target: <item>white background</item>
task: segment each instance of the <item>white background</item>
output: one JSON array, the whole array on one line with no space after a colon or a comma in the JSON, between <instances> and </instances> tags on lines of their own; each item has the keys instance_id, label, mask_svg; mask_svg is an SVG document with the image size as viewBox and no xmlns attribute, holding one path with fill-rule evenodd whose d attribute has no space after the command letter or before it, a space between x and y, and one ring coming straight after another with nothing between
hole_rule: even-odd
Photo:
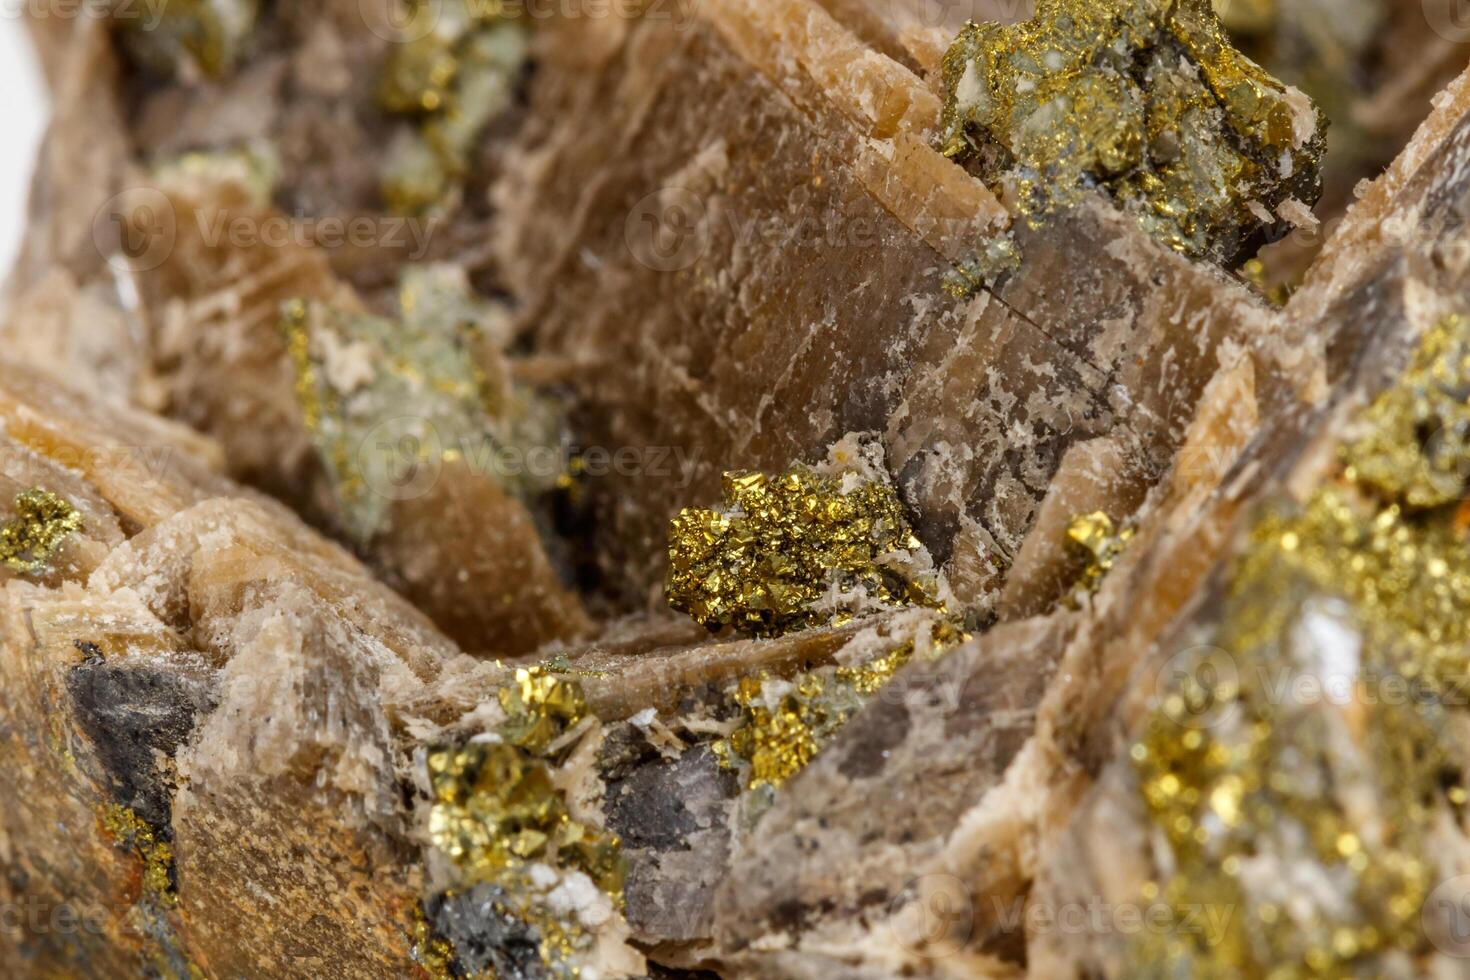
<instances>
[{"instance_id":1,"label":"white background","mask_svg":"<svg viewBox=\"0 0 1470 980\"><path fill-rule=\"evenodd\" d=\"M18 18L15 4L0 2L0 282L7 278L26 226L26 205L29 183L48 111L45 87L23 21Z\"/></svg>"}]
</instances>

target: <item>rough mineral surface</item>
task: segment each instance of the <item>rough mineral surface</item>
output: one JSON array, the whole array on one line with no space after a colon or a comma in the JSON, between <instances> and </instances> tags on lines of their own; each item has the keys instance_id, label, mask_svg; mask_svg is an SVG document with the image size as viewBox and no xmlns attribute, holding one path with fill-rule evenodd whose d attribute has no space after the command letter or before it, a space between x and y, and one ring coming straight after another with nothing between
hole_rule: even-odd
<instances>
[{"instance_id":1,"label":"rough mineral surface","mask_svg":"<svg viewBox=\"0 0 1470 980\"><path fill-rule=\"evenodd\" d=\"M1084 188L1102 186L1156 238L1184 254L1230 262L1246 258L1260 231L1285 220L1274 213L1289 201L1310 206L1321 195L1320 168L1326 121L1301 92L1287 88L1231 47L1208 0L1121 0L1095 3L1041 0L1031 21L1019 26L968 24L945 59L944 153L955 158L978 157L980 172L995 185L1005 184L1023 214L1044 214L1073 204Z\"/></svg>"},{"instance_id":2,"label":"rough mineral surface","mask_svg":"<svg viewBox=\"0 0 1470 980\"><path fill-rule=\"evenodd\" d=\"M956 980L973 977L1450 977L1470 975L1470 715L1470 305L1470 75L1454 4L1295 0L930 3L923 0L720 0L616 5L333 0L317 4L167 1L136 18L123 3L30 21L55 104L0 334L0 970L14 977Z\"/></svg>"}]
</instances>

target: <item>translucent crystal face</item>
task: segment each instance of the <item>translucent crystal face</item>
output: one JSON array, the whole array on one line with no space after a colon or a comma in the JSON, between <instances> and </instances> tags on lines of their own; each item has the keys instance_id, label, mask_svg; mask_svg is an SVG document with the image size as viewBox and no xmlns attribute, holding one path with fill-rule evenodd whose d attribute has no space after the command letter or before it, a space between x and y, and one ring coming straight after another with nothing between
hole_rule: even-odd
<instances>
[{"instance_id":1,"label":"translucent crystal face","mask_svg":"<svg viewBox=\"0 0 1470 980\"><path fill-rule=\"evenodd\" d=\"M1278 82L1231 47L1208 0L1144 3L1040 0L1034 19L1021 25L970 24L962 32L943 62L948 95L943 121L942 146L946 155L974 162L987 180L1005 185L1019 211L1034 220L1075 202L1088 188L1102 188L1159 240L1187 255L1233 263L1280 221L1277 208L1294 197L1310 205L1320 193L1319 169L1324 148L1325 120L1306 97Z\"/></svg>"}]
</instances>

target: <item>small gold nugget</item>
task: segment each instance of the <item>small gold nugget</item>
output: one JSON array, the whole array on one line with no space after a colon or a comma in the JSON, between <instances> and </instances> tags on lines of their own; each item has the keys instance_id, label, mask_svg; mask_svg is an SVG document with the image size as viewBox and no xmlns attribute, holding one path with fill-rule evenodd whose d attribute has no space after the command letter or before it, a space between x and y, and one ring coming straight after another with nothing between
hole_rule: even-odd
<instances>
[{"instance_id":1,"label":"small gold nugget","mask_svg":"<svg viewBox=\"0 0 1470 980\"><path fill-rule=\"evenodd\" d=\"M669 541L670 569L666 590L671 605L712 630L727 626L762 637L833 623L836 609L823 607L823 598L862 591L870 599L889 606L918 605L937 606L936 585L931 575L912 576L904 567L903 558L920 548L893 487L873 481L822 475L802 466L774 479L759 473L726 473L724 481L725 511L686 509L672 522Z\"/></svg>"},{"instance_id":2,"label":"small gold nugget","mask_svg":"<svg viewBox=\"0 0 1470 980\"><path fill-rule=\"evenodd\" d=\"M36 574L42 572L65 538L81 527L81 515L70 503L52 492L39 488L32 488L15 497L16 517L0 527L0 561L13 570L24 573Z\"/></svg>"}]
</instances>

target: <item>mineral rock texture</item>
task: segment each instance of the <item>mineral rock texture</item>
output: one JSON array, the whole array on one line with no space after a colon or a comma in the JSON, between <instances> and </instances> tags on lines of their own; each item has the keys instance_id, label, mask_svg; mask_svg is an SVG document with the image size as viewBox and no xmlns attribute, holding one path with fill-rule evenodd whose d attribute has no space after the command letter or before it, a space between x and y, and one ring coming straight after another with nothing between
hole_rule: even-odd
<instances>
[{"instance_id":1,"label":"mineral rock texture","mask_svg":"<svg viewBox=\"0 0 1470 980\"><path fill-rule=\"evenodd\" d=\"M17 977L583 978L1402 977L1468 975L1465 670L1470 663L1470 239L1470 78L1451 11L1366 1L930 3L923 0L752 0L588 5L346 0L307 5L168 1L140 21L121 3L31 24L56 103L0 334L0 861L0 970Z\"/></svg>"},{"instance_id":2,"label":"mineral rock texture","mask_svg":"<svg viewBox=\"0 0 1470 980\"><path fill-rule=\"evenodd\" d=\"M1192 256L1239 262L1259 245L1258 230L1286 221L1273 214L1290 200L1311 205L1320 194L1320 160L1325 144L1325 117L1299 92L1285 87L1230 46L1208 0L1079 4L1066 0L1041 0L1033 19L1022 26L968 25L944 61L947 95L942 150L954 158L976 157L988 182L1005 185L1022 212L1032 216L1067 206L1083 188L1101 186L1165 245Z\"/></svg>"}]
</instances>

